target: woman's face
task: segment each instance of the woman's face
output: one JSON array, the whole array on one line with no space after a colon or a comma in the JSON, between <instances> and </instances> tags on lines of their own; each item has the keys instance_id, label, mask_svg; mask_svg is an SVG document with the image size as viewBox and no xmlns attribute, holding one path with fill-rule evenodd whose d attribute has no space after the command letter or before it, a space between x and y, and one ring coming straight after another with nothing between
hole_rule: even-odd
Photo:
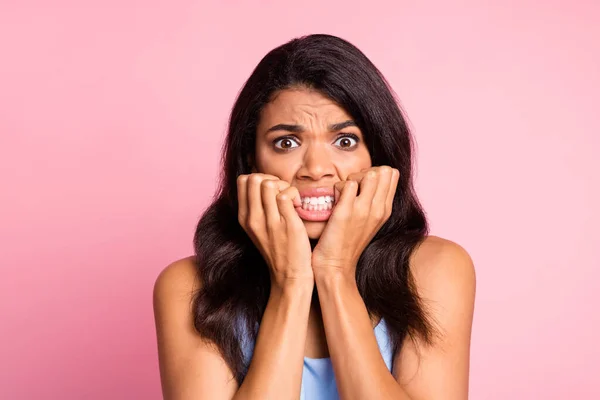
<instances>
[{"instance_id":1,"label":"woman's face","mask_svg":"<svg viewBox=\"0 0 600 400\"><path fill-rule=\"evenodd\" d=\"M305 225L309 238L314 239L319 238L331 213L334 183L345 180L349 174L371 167L371 159L360 130L346 111L331 100L316 91L307 89L288 89L280 92L263 108L257 130L254 172L269 174L276 176L298 189L303 201L303 207L295 208Z\"/></svg>"}]
</instances>

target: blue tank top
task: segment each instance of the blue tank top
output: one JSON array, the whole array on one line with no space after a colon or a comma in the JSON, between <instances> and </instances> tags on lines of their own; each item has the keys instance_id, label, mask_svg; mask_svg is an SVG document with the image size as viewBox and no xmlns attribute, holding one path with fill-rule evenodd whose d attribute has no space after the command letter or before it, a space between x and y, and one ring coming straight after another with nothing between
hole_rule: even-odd
<instances>
[{"instance_id":1,"label":"blue tank top","mask_svg":"<svg viewBox=\"0 0 600 400\"><path fill-rule=\"evenodd\" d=\"M339 396L335 380L332 362L330 358L315 358L304 357L304 361L301 387L300 400L339 400ZM384 361L390 372L392 371L392 362L393 355L386 324L383 317L374 329L377 342ZM254 344L247 340L242 340L242 350L247 363L249 363L253 354Z\"/></svg>"}]
</instances>

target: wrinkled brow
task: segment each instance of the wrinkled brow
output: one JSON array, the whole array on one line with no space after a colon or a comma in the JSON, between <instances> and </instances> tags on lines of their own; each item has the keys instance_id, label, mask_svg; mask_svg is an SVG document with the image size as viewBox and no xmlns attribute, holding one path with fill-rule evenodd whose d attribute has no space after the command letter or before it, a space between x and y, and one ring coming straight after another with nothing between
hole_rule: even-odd
<instances>
[{"instance_id":1,"label":"wrinkled brow","mask_svg":"<svg viewBox=\"0 0 600 400\"><path fill-rule=\"evenodd\" d=\"M293 133L301 133L305 131L305 127L301 125L282 124L278 124L268 129L266 133L274 131L285 131ZM357 124L352 120L348 120L346 121L329 125L328 127L329 131L333 132L341 130L348 127L357 127Z\"/></svg>"}]
</instances>

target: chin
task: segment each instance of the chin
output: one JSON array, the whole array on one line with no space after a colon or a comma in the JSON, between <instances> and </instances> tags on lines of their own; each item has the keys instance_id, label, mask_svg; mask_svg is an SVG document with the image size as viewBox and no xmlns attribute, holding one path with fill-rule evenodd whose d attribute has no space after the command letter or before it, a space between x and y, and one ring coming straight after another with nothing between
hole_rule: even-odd
<instances>
[{"instance_id":1,"label":"chin","mask_svg":"<svg viewBox=\"0 0 600 400\"><path fill-rule=\"evenodd\" d=\"M307 231L308 237L311 239L318 239L321 235L325 227L326 223L326 221L320 222L308 221L304 221L304 224Z\"/></svg>"}]
</instances>

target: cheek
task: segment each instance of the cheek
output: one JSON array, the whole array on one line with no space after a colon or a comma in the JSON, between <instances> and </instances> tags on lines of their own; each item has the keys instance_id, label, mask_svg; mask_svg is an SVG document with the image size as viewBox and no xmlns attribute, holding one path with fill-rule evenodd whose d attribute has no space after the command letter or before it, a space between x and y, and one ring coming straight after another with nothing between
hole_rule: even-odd
<instances>
[{"instance_id":1,"label":"cheek","mask_svg":"<svg viewBox=\"0 0 600 400\"><path fill-rule=\"evenodd\" d=\"M351 158L339 159L337 163L340 175L340 179L345 180L350 174L359 172L364 169L370 168L372 165L371 159L368 152L365 149L364 154L358 154L354 157Z\"/></svg>"},{"instance_id":2,"label":"cheek","mask_svg":"<svg viewBox=\"0 0 600 400\"><path fill-rule=\"evenodd\" d=\"M269 155L264 152L257 152L256 165L257 172L276 176L285 181L291 183L294 176L294 168L295 162L292 160L284 160L280 157Z\"/></svg>"},{"instance_id":3,"label":"cheek","mask_svg":"<svg viewBox=\"0 0 600 400\"><path fill-rule=\"evenodd\" d=\"M368 168L372 167L372 161L370 155L367 148L362 146L359 157L360 159L359 163L361 164L361 169Z\"/></svg>"}]
</instances>

